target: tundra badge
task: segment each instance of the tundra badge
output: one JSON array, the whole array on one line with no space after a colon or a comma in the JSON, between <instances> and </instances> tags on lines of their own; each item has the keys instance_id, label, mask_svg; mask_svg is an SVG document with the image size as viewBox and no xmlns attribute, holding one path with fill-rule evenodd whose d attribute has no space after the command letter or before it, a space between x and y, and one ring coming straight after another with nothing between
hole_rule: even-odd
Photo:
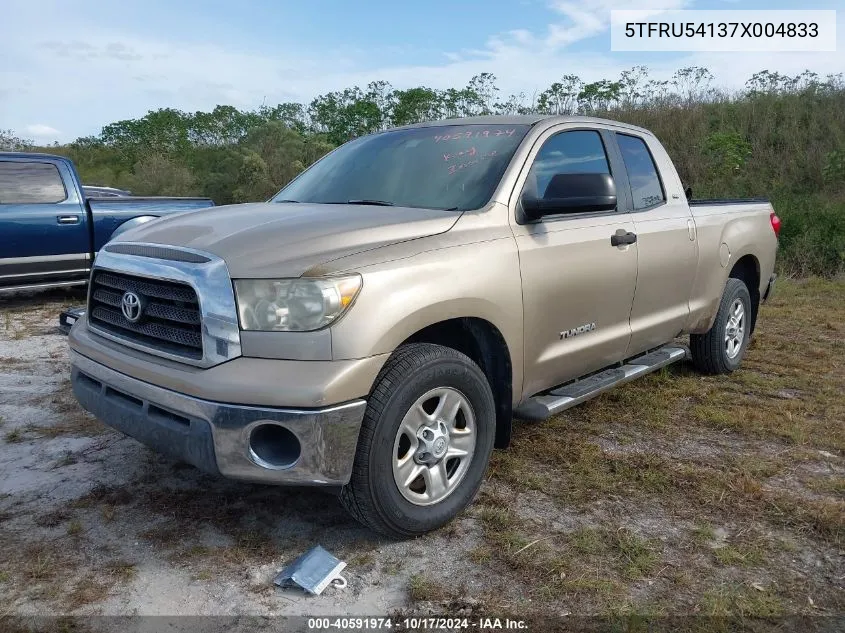
<instances>
[{"instance_id":1,"label":"tundra badge","mask_svg":"<svg viewBox=\"0 0 845 633\"><path fill-rule=\"evenodd\" d=\"M573 337L583 333L589 332L595 330L596 326L595 322L585 324L572 329L566 331L560 332L560 338L561 340Z\"/></svg>"}]
</instances>

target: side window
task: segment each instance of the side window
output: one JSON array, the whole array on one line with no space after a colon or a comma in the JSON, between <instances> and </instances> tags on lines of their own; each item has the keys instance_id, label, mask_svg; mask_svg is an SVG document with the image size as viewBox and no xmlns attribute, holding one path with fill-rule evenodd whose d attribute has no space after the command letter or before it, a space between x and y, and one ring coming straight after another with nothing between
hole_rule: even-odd
<instances>
[{"instance_id":1,"label":"side window","mask_svg":"<svg viewBox=\"0 0 845 633\"><path fill-rule=\"evenodd\" d=\"M60 174L55 165L48 163L34 162L0 161L0 204L17 204L56 203L65 200L67 196Z\"/></svg>"},{"instance_id":2,"label":"side window","mask_svg":"<svg viewBox=\"0 0 845 633\"><path fill-rule=\"evenodd\" d=\"M665 201L665 197L656 166L645 142L638 137L617 133L616 137L624 161L632 191L634 209L639 210L654 206Z\"/></svg>"},{"instance_id":3,"label":"side window","mask_svg":"<svg viewBox=\"0 0 845 633\"><path fill-rule=\"evenodd\" d=\"M611 174L604 146L598 131L590 130L576 130L559 133L548 139L541 148L529 173L526 188L532 191L539 198L544 198L551 179L557 174L590 173Z\"/></svg>"}]
</instances>

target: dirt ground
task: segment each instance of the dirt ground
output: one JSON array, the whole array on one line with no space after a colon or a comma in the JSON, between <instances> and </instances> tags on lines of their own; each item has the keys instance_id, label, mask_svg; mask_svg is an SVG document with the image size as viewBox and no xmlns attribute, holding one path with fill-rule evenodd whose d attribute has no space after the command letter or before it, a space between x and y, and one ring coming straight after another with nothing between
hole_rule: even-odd
<instances>
[{"instance_id":1,"label":"dirt ground","mask_svg":"<svg viewBox=\"0 0 845 633\"><path fill-rule=\"evenodd\" d=\"M474 615L493 613L564 617L591 616L845 616L845 281L782 282L773 300L762 309L758 328L742 369L729 377L702 377L686 363L618 389L543 424L517 423L512 448L495 452L488 477L475 504L449 526L420 539L398 543L378 538L348 518L332 495L309 489L283 489L225 481L163 458L97 422L77 405L70 390L66 338L56 328L59 309L85 300L79 294L51 293L0 301L0 616L47 614L369 615L404 612ZM328 588L319 598L273 588L272 576L301 552L318 542L347 563L347 589Z\"/></svg>"}]
</instances>

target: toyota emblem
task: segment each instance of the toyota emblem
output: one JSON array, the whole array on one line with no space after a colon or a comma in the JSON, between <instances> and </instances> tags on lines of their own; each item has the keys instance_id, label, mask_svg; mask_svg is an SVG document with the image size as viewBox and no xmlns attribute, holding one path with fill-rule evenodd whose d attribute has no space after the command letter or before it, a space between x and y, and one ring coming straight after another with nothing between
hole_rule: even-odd
<instances>
[{"instance_id":1,"label":"toyota emblem","mask_svg":"<svg viewBox=\"0 0 845 633\"><path fill-rule=\"evenodd\" d=\"M142 314L142 303L140 297L133 292L127 290L122 297L121 302L121 309L122 313L127 320L133 323L138 322Z\"/></svg>"}]
</instances>

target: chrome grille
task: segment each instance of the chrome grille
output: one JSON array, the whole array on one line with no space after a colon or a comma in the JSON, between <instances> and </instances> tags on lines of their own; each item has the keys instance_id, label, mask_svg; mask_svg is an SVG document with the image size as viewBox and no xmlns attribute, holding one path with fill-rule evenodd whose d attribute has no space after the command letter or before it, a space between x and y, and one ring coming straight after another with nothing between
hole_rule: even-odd
<instances>
[{"instance_id":1,"label":"chrome grille","mask_svg":"<svg viewBox=\"0 0 845 633\"><path fill-rule=\"evenodd\" d=\"M89 297L88 316L90 325L114 336L157 350L193 359L203 359L203 345L200 307L196 293L190 285L178 282L166 281L95 269L92 279ZM135 323L127 319L121 311L121 302L125 292L132 292L141 299L143 306L140 319Z\"/></svg>"}]
</instances>

